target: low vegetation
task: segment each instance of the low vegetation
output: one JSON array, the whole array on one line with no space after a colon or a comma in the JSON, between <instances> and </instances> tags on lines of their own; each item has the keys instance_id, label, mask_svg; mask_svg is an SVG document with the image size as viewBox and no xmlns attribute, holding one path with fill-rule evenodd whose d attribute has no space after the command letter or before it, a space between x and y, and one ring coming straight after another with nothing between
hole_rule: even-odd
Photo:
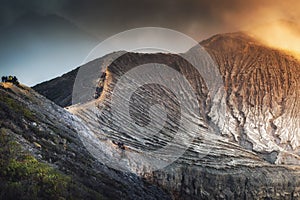
<instances>
[{"instance_id":1,"label":"low vegetation","mask_svg":"<svg viewBox=\"0 0 300 200\"><path fill-rule=\"evenodd\" d=\"M9 135L5 129L1 129L0 136L0 199L76 199L80 199L84 198L84 193L94 192L90 191L85 191L88 189L73 181L71 177L63 174L57 170L50 166L37 160L27 152L22 150L21 145L14 140L13 136ZM101 199L103 198L98 194L92 194L94 198Z\"/></svg>"},{"instance_id":2,"label":"low vegetation","mask_svg":"<svg viewBox=\"0 0 300 200\"><path fill-rule=\"evenodd\" d=\"M57 200L68 199L103 199L103 196L96 191L87 187L81 183L71 175L67 175L48 164L38 160L25 149L21 143L19 136L27 139L25 134L21 136L21 132L26 129L24 122L30 122L31 123L38 122L38 118L37 114L31 111L27 106L16 100L13 96L3 91L0 96L0 199L12 200L19 199L29 200L40 199L53 199ZM38 130L33 130L29 129L35 135Z\"/></svg>"}]
</instances>

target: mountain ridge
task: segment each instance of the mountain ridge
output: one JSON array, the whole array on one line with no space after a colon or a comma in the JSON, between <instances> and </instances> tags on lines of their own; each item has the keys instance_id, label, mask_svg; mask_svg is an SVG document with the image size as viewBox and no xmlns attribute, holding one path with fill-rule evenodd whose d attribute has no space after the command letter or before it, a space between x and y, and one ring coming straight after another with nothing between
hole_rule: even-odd
<instances>
[{"instance_id":1,"label":"mountain ridge","mask_svg":"<svg viewBox=\"0 0 300 200\"><path fill-rule=\"evenodd\" d=\"M120 56L114 54L105 61L101 62L91 62L85 67L94 74L83 78L84 87L89 87L81 104L77 104L66 108L70 112L77 116L92 131L91 136L98 138L100 149L108 147L118 141L125 144L125 159L119 151L113 149L99 153L94 149L90 149L92 154L101 161L111 155L110 163L118 162L119 158L123 160L124 168L169 191L173 199L262 199L266 198L277 199L296 199L300 197L299 178L299 129L298 103L300 76L299 70L300 62L295 58L279 50L267 47L243 33L219 34L200 43L215 62L221 75L225 92L212 98L204 78L184 59L184 55L160 54L125 53ZM139 156L160 148L170 143L179 126L179 108L174 96L169 90L150 84L137 89L130 99L129 117L140 125L147 125L149 121L149 108L154 104L162 104L167 111L167 120L161 131L149 130L156 133L154 138L151 134L146 134L138 128L129 125L132 121L122 113L113 119L117 122L121 122L121 126L111 121L112 111L111 101L116 86L122 76L138 66L150 63L156 62L155 66L166 65L183 75L188 80L196 94L196 98L199 105L199 117L191 120L197 124L197 129L187 129L186 134L195 133L195 137L186 150L179 158L165 168L152 172ZM181 91L185 89L179 80L168 77L163 81L169 81ZM99 81L102 71L97 76L92 69L105 69L105 78ZM98 85L102 87L100 96L94 99L93 95ZM220 111L220 103L215 102L223 102L226 109L225 116ZM189 113L182 116L181 120L188 120ZM119 97L124 96L125 89L118 92ZM159 121L163 115L157 115L154 119ZM158 154L155 159L163 159ZM213 132L208 131L212 125ZM198 49L190 49L196 53ZM149 75L151 80L155 77ZM59 83L54 86L59 88ZM180 143L177 150L181 148Z\"/></svg>"},{"instance_id":2,"label":"mountain ridge","mask_svg":"<svg viewBox=\"0 0 300 200\"><path fill-rule=\"evenodd\" d=\"M218 34L200 43L208 52L213 58L219 67L220 72L223 77L224 86L227 93L226 101L231 113L227 123L236 125L231 125L221 134L225 135L246 148L272 155L276 154L281 148L290 148L296 153L299 147L299 133L294 134L295 136L287 134L280 135L278 127L280 114L284 112L283 108L286 104L287 98L294 93L296 87L291 88L292 82L296 83L299 78L291 76L297 74L296 69L298 65L298 60L284 52L265 46L250 36L242 32L236 33ZM245 115L245 107L252 112L256 112L255 109L260 109L262 106L268 106L263 109L271 115L276 116L266 119L268 126L261 129L255 125L251 128L253 122L244 124L246 122L250 120L255 120L255 115L253 115L247 120ZM178 59L167 54L153 54L153 58L158 61L161 56L167 65ZM271 132L272 133L263 135L270 139L275 143L266 145L264 141L260 142L259 136L261 132ZM68 106L72 102L70 101L71 87L64 93L69 95L67 104L60 104L63 106ZM124 61L132 59L137 55L142 55L144 54L127 53L128 57L123 59ZM291 147L286 147L278 146L279 140L286 144L291 139ZM53 92L59 85L55 85L47 88L53 88ZM91 99L96 86L95 85L91 91ZM295 160L291 159L283 162L298 162ZM244 129L251 132L247 134L243 134ZM43 84L34 87L38 90ZM256 82L260 82L261 86L256 86ZM45 94L44 88L39 91ZM122 60L118 65L122 68ZM97 80L86 80L86 82L91 82ZM257 99L250 98L251 93L253 97L257 97ZM51 99L52 94L46 94ZM255 73L261 78L254 77ZM189 71L184 74L190 76ZM146 60L147 54L142 58ZM293 72L287 71L292 68ZM253 72L249 74L249 69ZM250 79L248 83L244 81ZM59 100L54 101L59 104ZM286 132L282 128L281 132ZM289 135L286 139L284 135ZM201 105L206 102L202 101ZM145 64L145 61L140 62ZM272 93L276 94L273 97ZM268 97L268 102L265 101ZM272 113L276 110L277 113Z\"/></svg>"}]
</instances>

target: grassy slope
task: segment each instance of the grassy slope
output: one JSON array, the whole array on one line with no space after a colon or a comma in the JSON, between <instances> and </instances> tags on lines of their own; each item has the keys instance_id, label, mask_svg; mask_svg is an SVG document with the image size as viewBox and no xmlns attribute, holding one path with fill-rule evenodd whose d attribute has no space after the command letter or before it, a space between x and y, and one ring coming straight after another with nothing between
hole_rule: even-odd
<instances>
[{"instance_id":1,"label":"grassy slope","mask_svg":"<svg viewBox=\"0 0 300 200\"><path fill-rule=\"evenodd\" d=\"M103 199L102 195L73 180L71 176L66 175L49 165L41 162L36 159L28 152L24 150L12 131L15 125L22 127L22 120L26 120L35 121L37 116L33 113L23 105L22 105L13 98L3 92L0 96L0 123L1 127L0 132L0 199L91 199ZM11 119L14 123L10 128L8 123L3 123L3 119Z\"/></svg>"}]
</instances>

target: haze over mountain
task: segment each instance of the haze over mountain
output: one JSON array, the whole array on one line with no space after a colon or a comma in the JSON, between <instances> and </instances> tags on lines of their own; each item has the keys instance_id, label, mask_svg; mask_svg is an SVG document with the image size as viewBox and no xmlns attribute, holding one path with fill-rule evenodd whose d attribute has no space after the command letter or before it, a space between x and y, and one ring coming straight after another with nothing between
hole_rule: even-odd
<instances>
[{"instance_id":1,"label":"haze over mountain","mask_svg":"<svg viewBox=\"0 0 300 200\"><path fill-rule=\"evenodd\" d=\"M266 45L270 47L276 48L281 50L286 51L290 54L292 54L295 56L299 57L300 53L300 47L299 49L300 43L299 37L300 31L300 27L298 23L294 21L286 20L277 20L279 21L274 21L264 24L257 25L249 28L248 30L252 35L252 36L256 38Z\"/></svg>"}]
</instances>

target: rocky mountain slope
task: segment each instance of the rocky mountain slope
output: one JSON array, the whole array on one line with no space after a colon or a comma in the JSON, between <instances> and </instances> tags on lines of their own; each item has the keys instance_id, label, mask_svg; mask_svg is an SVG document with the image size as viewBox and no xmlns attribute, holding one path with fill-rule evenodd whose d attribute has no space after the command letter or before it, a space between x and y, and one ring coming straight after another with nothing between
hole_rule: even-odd
<instances>
[{"instance_id":1,"label":"rocky mountain slope","mask_svg":"<svg viewBox=\"0 0 300 200\"><path fill-rule=\"evenodd\" d=\"M217 63L224 78L224 82L227 93L226 98L227 107L230 111L227 128L227 130L223 130L222 134L227 135L244 147L259 152L277 152L278 156L274 162L281 164L299 164L300 134L299 129L300 125L299 110L299 100L300 62L293 57L288 55L283 52L265 47L251 38L245 35L231 34L219 35L201 43L213 57Z\"/></svg>"},{"instance_id":2,"label":"rocky mountain slope","mask_svg":"<svg viewBox=\"0 0 300 200\"><path fill-rule=\"evenodd\" d=\"M72 93L79 67L61 76L45 82L36 85L31 87L36 91L62 107L66 107L72 105ZM119 56L123 52L116 52L109 54L86 64L81 67L81 70L89 71L92 68L96 68L100 72L103 66L108 66L113 60ZM97 84L99 77L98 73L85 73L90 76L84 77L80 77L85 80L76 80L85 83L81 85L82 89L86 90L93 94L96 90ZM94 99L90 95L87 100Z\"/></svg>"},{"instance_id":3,"label":"rocky mountain slope","mask_svg":"<svg viewBox=\"0 0 300 200\"><path fill-rule=\"evenodd\" d=\"M223 80L226 91L226 105L229 112L226 123L226 128L221 131L223 135L238 143L245 148L258 152L275 155L272 162L297 164L299 159L299 144L300 138L298 116L298 99L297 101L299 78L299 61L283 52L266 47L252 38L243 33L217 35L202 42L201 45L208 51L219 67ZM61 77L35 86L34 89L55 102L59 105L64 106L70 105L71 101L72 87L68 84L73 82L77 73L73 71ZM118 70L124 70L124 65L128 65L129 62L135 62L133 65L145 63L152 59L156 62L170 65L175 69L182 68L181 71L185 76L190 77L194 72L192 67L187 67L187 63L182 63L179 56L158 54L156 56L146 55L139 55L132 53L128 53L113 63L111 66L118 65ZM90 65L99 65L99 69L104 68L118 55L112 56L113 54L106 57L112 58L105 65L97 60L87 64L83 67ZM201 88L198 92L200 103L209 109L205 103L207 95ZM95 92L97 76L94 79L86 80L92 86L91 93ZM194 85L194 88L200 88L200 86ZM64 91L61 95L58 91ZM209 110L203 111L209 114ZM290 119L293 119L292 124Z\"/></svg>"},{"instance_id":4,"label":"rocky mountain slope","mask_svg":"<svg viewBox=\"0 0 300 200\"><path fill-rule=\"evenodd\" d=\"M1 131L0 140L1 144L0 151L1 151L0 162L1 171L0 198L11 199L60 199L148 199L169 198L168 194L157 187L146 182L134 174L118 172L109 168L96 160L86 149L78 135L82 132L89 133L88 128L76 117L42 96L38 94L31 89L22 85L18 87L9 83L0 83L0 121Z\"/></svg>"},{"instance_id":5,"label":"rocky mountain slope","mask_svg":"<svg viewBox=\"0 0 300 200\"><path fill-rule=\"evenodd\" d=\"M77 68L73 70L72 71L65 74L60 77L38 84L33 87L33 89L37 91L41 94L54 102L58 105L62 107L70 106L72 103L72 95L73 87L78 70L78 68Z\"/></svg>"},{"instance_id":6,"label":"rocky mountain slope","mask_svg":"<svg viewBox=\"0 0 300 200\"><path fill-rule=\"evenodd\" d=\"M217 64L225 89L224 93L212 96L204 76L199 74L187 60L183 59L184 55L123 53L118 59L106 61L104 66L92 62L86 65L107 69L103 91L98 99L93 100L92 95L98 85L94 83L97 77L85 79L89 83L83 82L87 85L95 85L81 104L72 106L67 109L74 114L90 129L89 134L81 138L85 143L98 144L88 149L94 157L105 162L108 157L111 163L118 163L121 159L124 168L170 191L174 199L298 199L300 195L299 180L299 126L298 107L299 61L292 57L280 51L266 47L247 35L242 33L217 35L201 43ZM155 68L165 64L186 77L195 94L195 99L199 106L198 114L194 115L189 104L184 107L176 100L176 96L166 88L151 84L147 84L136 90L130 100L129 116L118 115L112 120L114 91L125 74L137 66L143 65L150 62L156 62ZM192 128L185 127L181 143L176 140L177 150L181 150L185 135L195 135L188 148L182 156L166 168L154 171L141 159L141 155L149 155L172 141L174 134L180 129L180 120L190 124ZM161 121L164 116L158 108L158 114L151 118L151 108L155 103L164 107L167 114L166 123L158 133L152 126L148 129L142 129L152 123L150 119ZM162 83L169 82L171 86L179 87L183 99L189 101L191 97L180 80L170 74L164 78ZM125 158L123 151L113 148L112 141L121 141L126 145ZM46 83L41 85L47 90L54 90L61 85L57 84L50 85ZM125 99L126 90L121 90L118 96ZM152 74L149 78L150 82L161 74ZM142 128L131 125L132 119ZM157 156L156 161L163 162L164 158ZM219 112L225 106L225 113ZM197 53L197 48L189 51ZM48 93L48 98L52 99L52 94ZM184 114L180 113L181 109L186 110ZM136 87L134 82L131 86ZM150 135L155 132L155 136Z\"/></svg>"}]
</instances>

